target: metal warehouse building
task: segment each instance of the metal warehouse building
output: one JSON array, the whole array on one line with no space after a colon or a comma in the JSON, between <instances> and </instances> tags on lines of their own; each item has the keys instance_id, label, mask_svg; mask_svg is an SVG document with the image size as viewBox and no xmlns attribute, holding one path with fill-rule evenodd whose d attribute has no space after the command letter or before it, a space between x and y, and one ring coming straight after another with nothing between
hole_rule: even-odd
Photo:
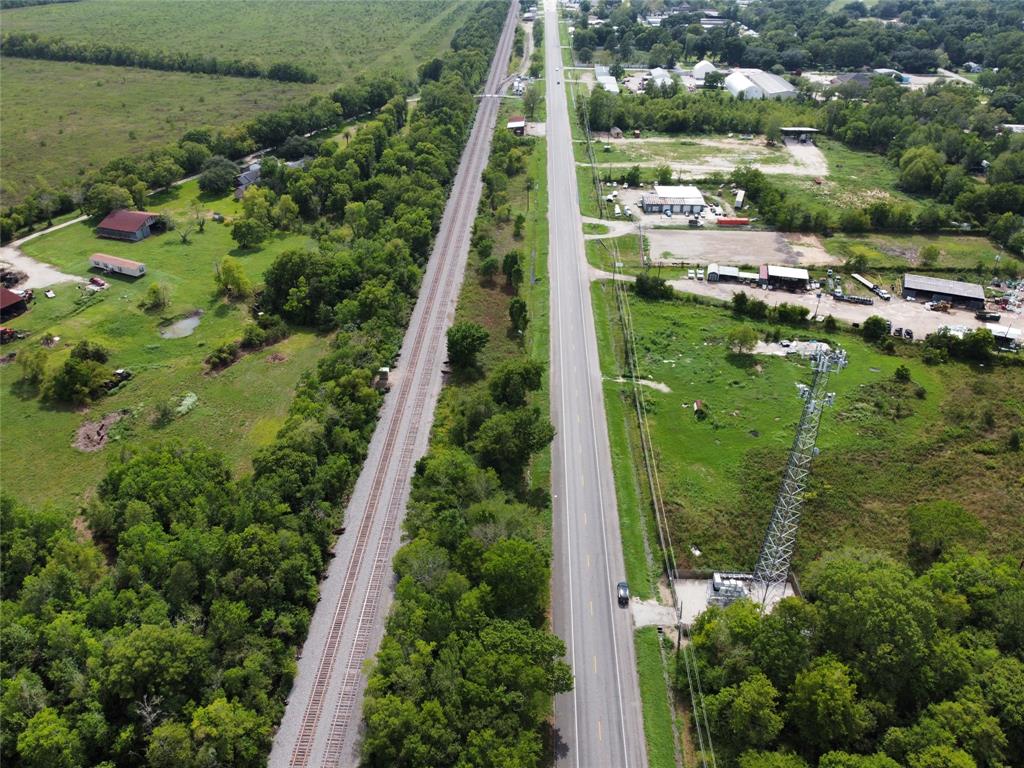
<instances>
[{"instance_id":1,"label":"metal warehouse building","mask_svg":"<svg viewBox=\"0 0 1024 768\"><path fill-rule=\"evenodd\" d=\"M764 284L789 290L807 290L810 279L807 269L770 265L761 265L759 269L759 281Z\"/></svg>"},{"instance_id":2,"label":"metal warehouse building","mask_svg":"<svg viewBox=\"0 0 1024 768\"><path fill-rule=\"evenodd\" d=\"M903 296L907 298L928 301L947 301L953 305L965 307L974 310L984 309L985 296L983 287L977 284L912 274L905 274L903 280Z\"/></svg>"},{"instance_id":3,"label":"metal warehouse building","mask_svg":"<svg viewBox=\"0 0 1024 768\"><path fill-rule=\"evenodd\" d=\"M707 207L702 194L696 187L687 185L679 186L655 185L653 195L643 195L641 199L641 205L645 213L660 213L664 211L675 213L698 215Z\"/></svg>"}]
</instances>

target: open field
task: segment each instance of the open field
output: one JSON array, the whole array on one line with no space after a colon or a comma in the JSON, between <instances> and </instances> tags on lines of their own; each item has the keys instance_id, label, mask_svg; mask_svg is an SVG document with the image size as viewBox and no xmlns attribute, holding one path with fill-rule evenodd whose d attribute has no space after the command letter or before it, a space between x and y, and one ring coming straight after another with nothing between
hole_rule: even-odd
<instances>
[{"instance_id":1,"label":"open field","mask_svg":"<svg viewBox=\"0 0 1024 768\"><path fill-rule=\"evenodd\" d=\"M307 84L63 62L5 58L0 63L0 109L4 116L0 129L3 201L16 203L42 182L57 188L119 156L134 155L175 141L188 129L205 126L224 127L330 90L361 75L371 76L383 72L413 78L417 63L447 51L453 32L470 14L473 4L465 0L348 0L342 4L324 0L220 2L209 0L171 0L140 3L133 0L85 1L2 11L4 32L28 32L80 42L109 43L110 29L117 29L117 44L256 61L263 66L281 61L299 64L318 73L321 82Z\"/></svg>"},{"instance_id":2,"label":"open field","mask_svg":"<svg viewBox=\"0 0 1024 768\"><path fill-rule=\"evenodd\" d=\"M313 86L260 80L73 63L15 59L4 59L0 68L3 119L0 123L0 163L3 169L2 192L5 202L15 202L36 187L40 179L55 188L75 180L80 174L97 169L116 157L138 154L176 141L187 129L208 125L223 126L238 123L296 101L304 101L313 94Z\"/></svg>"},{"instance_id":3,"label":"open field","mask_svg":"<svg viewBox=\"0 0 1024 768\"><path fill-rule=\"evenodd\" d=\"M838 235L824 240L825 250L845 260L862 254L865 258L870 269L896 271L911 269L929 271L954 272L981 271L990 274L995 267L1024 269L1024 264L985 237L976 236L867 234L862 236ZM932 265L922 264L918 254L926 245L936 245L940 251L939 259Z\"/></svg>"},{"instance_id":4,"label":"open field","mask_svg":"<svg viewBox=\"0 0 1024 768\"><path fill-rule=\"evenodd\" d=\"M785 146L767 147L762 136L748 141L726 136L656 136L637 139L632 138L614 139L595 135L594 144L596 162L601 165L636 165L652 167L661 164L669 165L675 172L687 175L705 175L716 171L727 172L738 165L747 164L756 167L765 166L765 172L787 173L784 166L797 164L797 159ZM575 149L577 162L588 161L585 144L576 144ZM813 173L821 173L821 169L814 167ZM798 171L794 166L789 172Z\"/></svg>"},{"instance_id":5,"label":"open field","mask_svg":"<svg viewBox=\"0 0 1024 768\"><path fill-rule=\"evenodd\" d=\"M116 410L130 412L114 430L138 445L174 437L187 441L199 435L206 445L225 453L236 469L245 469L255 449L270 442L284 421L298 378L325 353L330 340L309 332L299 332L275 346L250 354L220 373L208 375L203 360L217 345L240 338L242 326L250 320L245 304L230 304L214 296L213 264L225 254L237 255L248 278L257 284L275 256L286 249L305 248L309 241L302 235L279 235L257 251L237 252L227 226L210 222L203 234L194 233L192 245L183 245L174 231L134 244L96 239L87 223L77 224L25 244L25 253L71 274L88 277L88 255L97 251L146 262L148 275L134 281L112 277L110 287L88 302L79 302L84 290L75 283L58 284L55 299L38 298L29 312L6 324L32 333L28 339L4 347L4 352L18 352L50 333L62 339L46 360L49 371L62 362L76 342L86 339L110 349L110 366L130 368L136 376L119 391L82 410L51 406L19 385L17 364L0 367L0 408L3 414L2 450L4 487L26 503L74 503L82 499L105 472L108 453L119 448L116 443L94 453L82 453L71 446L78 427ZM191 391L199 397L195 409L160 430L150 425L158 403L181 397ZM162 325L200 309L204 313L192 336L167 340L158 335ZM193 181L156 200L152 210L183 211L198 191ZM150 284L159 281L170 289L170 306L156 313L142 311L137 305ZM204 203L204 207L231 216L241 207L230 198ZM48 477L61 477L59 485L41 481Z\"/></svg>"},{"instance_id":6,"label":"open field","mask_svg":"<svg viewBox=\"0 0 1024 768\"><path fill-rule=\"evenodd\" d=\"M816 141L828 164L828 174L821 184L817 184L814 178L788 175L773 176L771 181L798 200L822 204L838 209L855 206L865 206L877 200L907 204L914 211L920 203L914 198L896 189L899 171L882 156L873 153L851 150L840 143L821 136Z\"/></svg>"},{"instance_id":7,"label":"open field","mask_svg":"<svg viewBox=\"0 0 1024 768\"><path fill-rule=\"evenodd\" d=\"M931 368L920 361L915 350L900 346L896 355L885 355L853 335L838 333L835 339L848 350L850 366L829 381L838 398L824 416L799 541L796 570L825 550L851 543L883 550L903 559L908 541L907 509L916 502L939 498L955 499L980 519L989 534L983 548L997 555L1024 548L1024 526L1018 514L1024 503L1021 454L1008 450L1009 433L1024 426L1024 379L1017 369L974 370L958 363ZM726 310L682 300L653 303L630 298L641 376L668 386L670 393L644 388L661 479L679 567L750 569L756 557L801 410L795 384L810 380L807 362L798 359L730 354L723 340L738 323ZM600 335L605 373L610 379L622 374L622 340L610 283L593 285L594 303L612 323L611 331ZM610 382L605 386L607 400L628 398L629 385ZM710 415L697 421L689 405L696 399L704 400ZM897 383L892 376L900 364L911 370L911 383ZM623 430L611 429L614 456L630 454L613 446ZM784 339L802 335L784 328ZM769 327L753 324L762 335Z\"/></svg>"},{"instance_id":8,"label":"open field","mask_svg":"<svg viewBox=\"0 0 1024 768\"><path fill-rule=\"evenodd\" d=\"M139 3L135 0L85 0L75 3L40 6L3 11L4 32L34 32L44 37L57 37L76 42L109 43L112 29L119 45L173 52L201 53L216 58L250 60L265 67L278 62L289 62L308 68L320 76L320 89L331 88L360 74L371 75L382 72L413 76L417 64L448 49L452 34L468 16L473 4L465 0L349 0L341 4L327 0L238 0L229 3L210 0L165 0Z\"/></svg>"}]
</instances>

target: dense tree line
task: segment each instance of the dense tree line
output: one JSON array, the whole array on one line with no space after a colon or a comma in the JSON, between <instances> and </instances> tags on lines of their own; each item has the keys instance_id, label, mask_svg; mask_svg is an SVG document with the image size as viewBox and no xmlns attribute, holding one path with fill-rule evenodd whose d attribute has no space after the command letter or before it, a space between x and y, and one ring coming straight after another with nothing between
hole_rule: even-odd
<instances>
[{"instance_id":1,"label":"dense tree line","mask_svg":"<svg viewBox=\"0 0 1024 768\"><path fill-rule=\"evenodd\" d=\"M337 329L333 349L299 385L287 421L272 444L255 453L252 475L234 477L220 455L200 447L172 443L116 457L84 514L89 534L77 536L69 514L53 509L27 510L6 497L0 504L0 552L2 556L4 657L0 666L1 758L5 763L66 768L89 765L175 767L262 765L295 671L294 650L305 635L327 553L374 428L382 395L370 385L373 374L395 356L427 251L411 247L391 219L361 216L358 227L326 220L315 230L320 247L312 254L283 253L266 274L261 306L295 322L315 322ZM428 93L402 134L405 110L388 110L366 127L367 137L328 157L358 169L352 177L360 204L382 213L390 187L391 154L429 159L433 175L411 173L401 183L426 217L424 250L439 220L444 187L451 179L472 118L474 78L462 75L467 51L452 54L434 94ZM535 683L536 663L544 660L533 628L510 619L507 626L493 625L483 640L525 692ZM475 14L492 20L490 38L478 37L480 58L493 47L507 8L500 0L477 7ZM499 595L511 588L500 549L486 558L490 582ZM261 216L262 198L253 201L246 215ZM562 669L550 661L552 680L562 680Z\"/></svg>"},{"instance_id":2,"label":"dense tree line","mask_svg":"<svg viewBox=\"0 0 1024 768\"><path fill-rule=\"evenodd\" d=\"M654 10L649 2L613 3L604 0L594 3L584 1L576 18L573 45L577 58L588 63L596 51L603 50L616 62L671 67L687 58L709 57L729 65L795 72L811 68L844 69L890 67L909 72L932 72L938 67L958 67L970 60L991 69L1022 68L1024 4L1019 1L972 0L968 2L936 2L932 0L885 0L868 9L864 3L855 0L836 12L828 12L829 1L767 0L741 8L723 3L721 17L732 23L704 30L699 23L704 11L672 13L656 27L644 26L639 20ZM587 17L592 14L605 22L599 26L588 24ZM744 35L740 23L760 33L755 37Z\"/></svg>"},{"instance_id":3,"label":"dense tree line","mask_svg":"<svg viewBox=\"0 0 1024 768\"><path fill-rule=\"evenodd\" d=\"M45 5L61 3L79 2L81 0L0 0L0 10L5 9L20 8L41 5Z\"/></svg>"},{"instance_id":4,"label":"dense tree line","mask_svg":"<svg viewBox=\"0 0 1024 768\"><path fill-rule=\"evenodd\" d=\"M738 601L726 608L713 607L697 619L690 638L706 697L707 712L719 765L746 768L901 768L998 768L1017 764L1024 751L1024 582L1017 564L965 553L984 531L979 522L958 504L932 500L911 508L908 555L917 573L881 555L852 549L824 555L802 579L806 595L783 600L771 613L763 614L754 602ZM686 688L686 677L680 666L678 684Z\"/></svg>"},{"instance_id":5,"label":"dense tree line","mask_svg":"<svg viewBox=\"0 0 1024 768\"><path fill-rule=\"evenodd\" d=\"M57 38L42 38L36 33L5 33L0 41L0 51L5 56L12 57L131 67L164 71L175 71L249 78L263 78L284 82L316 83L318 78L317 74L294 62L277 62L265 67L251 60L219 59L215 56L182 52L170 52L90 42L75 42Z\"/></svg>"}]
</instances>

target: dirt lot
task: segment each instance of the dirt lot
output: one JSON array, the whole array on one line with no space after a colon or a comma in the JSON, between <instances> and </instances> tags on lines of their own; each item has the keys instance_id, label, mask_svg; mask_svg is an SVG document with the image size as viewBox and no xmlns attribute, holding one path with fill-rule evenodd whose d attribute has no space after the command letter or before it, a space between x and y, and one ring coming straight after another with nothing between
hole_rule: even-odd
<instances>
[{"instance_id":1,"label":"dirt lot","mask_svg":"<svg viewBox=\"0 0 1024 768\"><path fill-rule=\"evenodd\" d=\"M680 262L691 263L758 266L765 264L804 266L836 265L842 260L826 252L816 237L805 235L785 235L781 233L761 231L703 230L678 230L644 227L654 263L675 264Z\"/></svg>"},{"instance_id":2,"label":"dirt lot","mask_svg":"<svg viewBox=\"0 0 1024 768\"><path fill-rule=\"evenodd\" d=\"M701 177L717 172L729 173L742 164L750 165L767 174L778 174L821 177L828 176L828 163L820 149L812 144L801 144L797 142L786 142L785 147L789 153L791 160L785 163L774 162L771 151L764 146L763 137L756 137L753 141L728 138L695 138L691 140L707 150L706 155L687 161L666 161L660 158L629 163L599 164L617 167L636 165L643 167L669 166L675 175ZM623 149L652 144L675 144L677 140L655 137L614 139L603 135L595 135L595 140ZM772 158L773 162L758 162L766 158Z\"/></svg>"}]
</instances>

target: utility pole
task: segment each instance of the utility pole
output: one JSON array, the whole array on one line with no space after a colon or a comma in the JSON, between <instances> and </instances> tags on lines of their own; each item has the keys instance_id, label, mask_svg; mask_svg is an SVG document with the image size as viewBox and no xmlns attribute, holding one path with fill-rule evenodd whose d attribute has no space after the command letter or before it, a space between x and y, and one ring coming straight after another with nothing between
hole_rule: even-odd
<instances>
[{"instance_id":1,"label":"utility pole","mask_svg":"<svg viewBox=\"0 0 1024 768\"><path fill-rule=\"evenodd\" d=\"M758 596L763 606L776 601L783 596L795 546L803 499L812 460L819 452L815 445L823 409L834 403L834 393L825 391L830 373L842 369L847 363L845 350L829 350L823 348L812 357L813 380L810 386L797 384L805 404L784 476L753 575L752 596Z\"/></svg>"}]
</instances>

